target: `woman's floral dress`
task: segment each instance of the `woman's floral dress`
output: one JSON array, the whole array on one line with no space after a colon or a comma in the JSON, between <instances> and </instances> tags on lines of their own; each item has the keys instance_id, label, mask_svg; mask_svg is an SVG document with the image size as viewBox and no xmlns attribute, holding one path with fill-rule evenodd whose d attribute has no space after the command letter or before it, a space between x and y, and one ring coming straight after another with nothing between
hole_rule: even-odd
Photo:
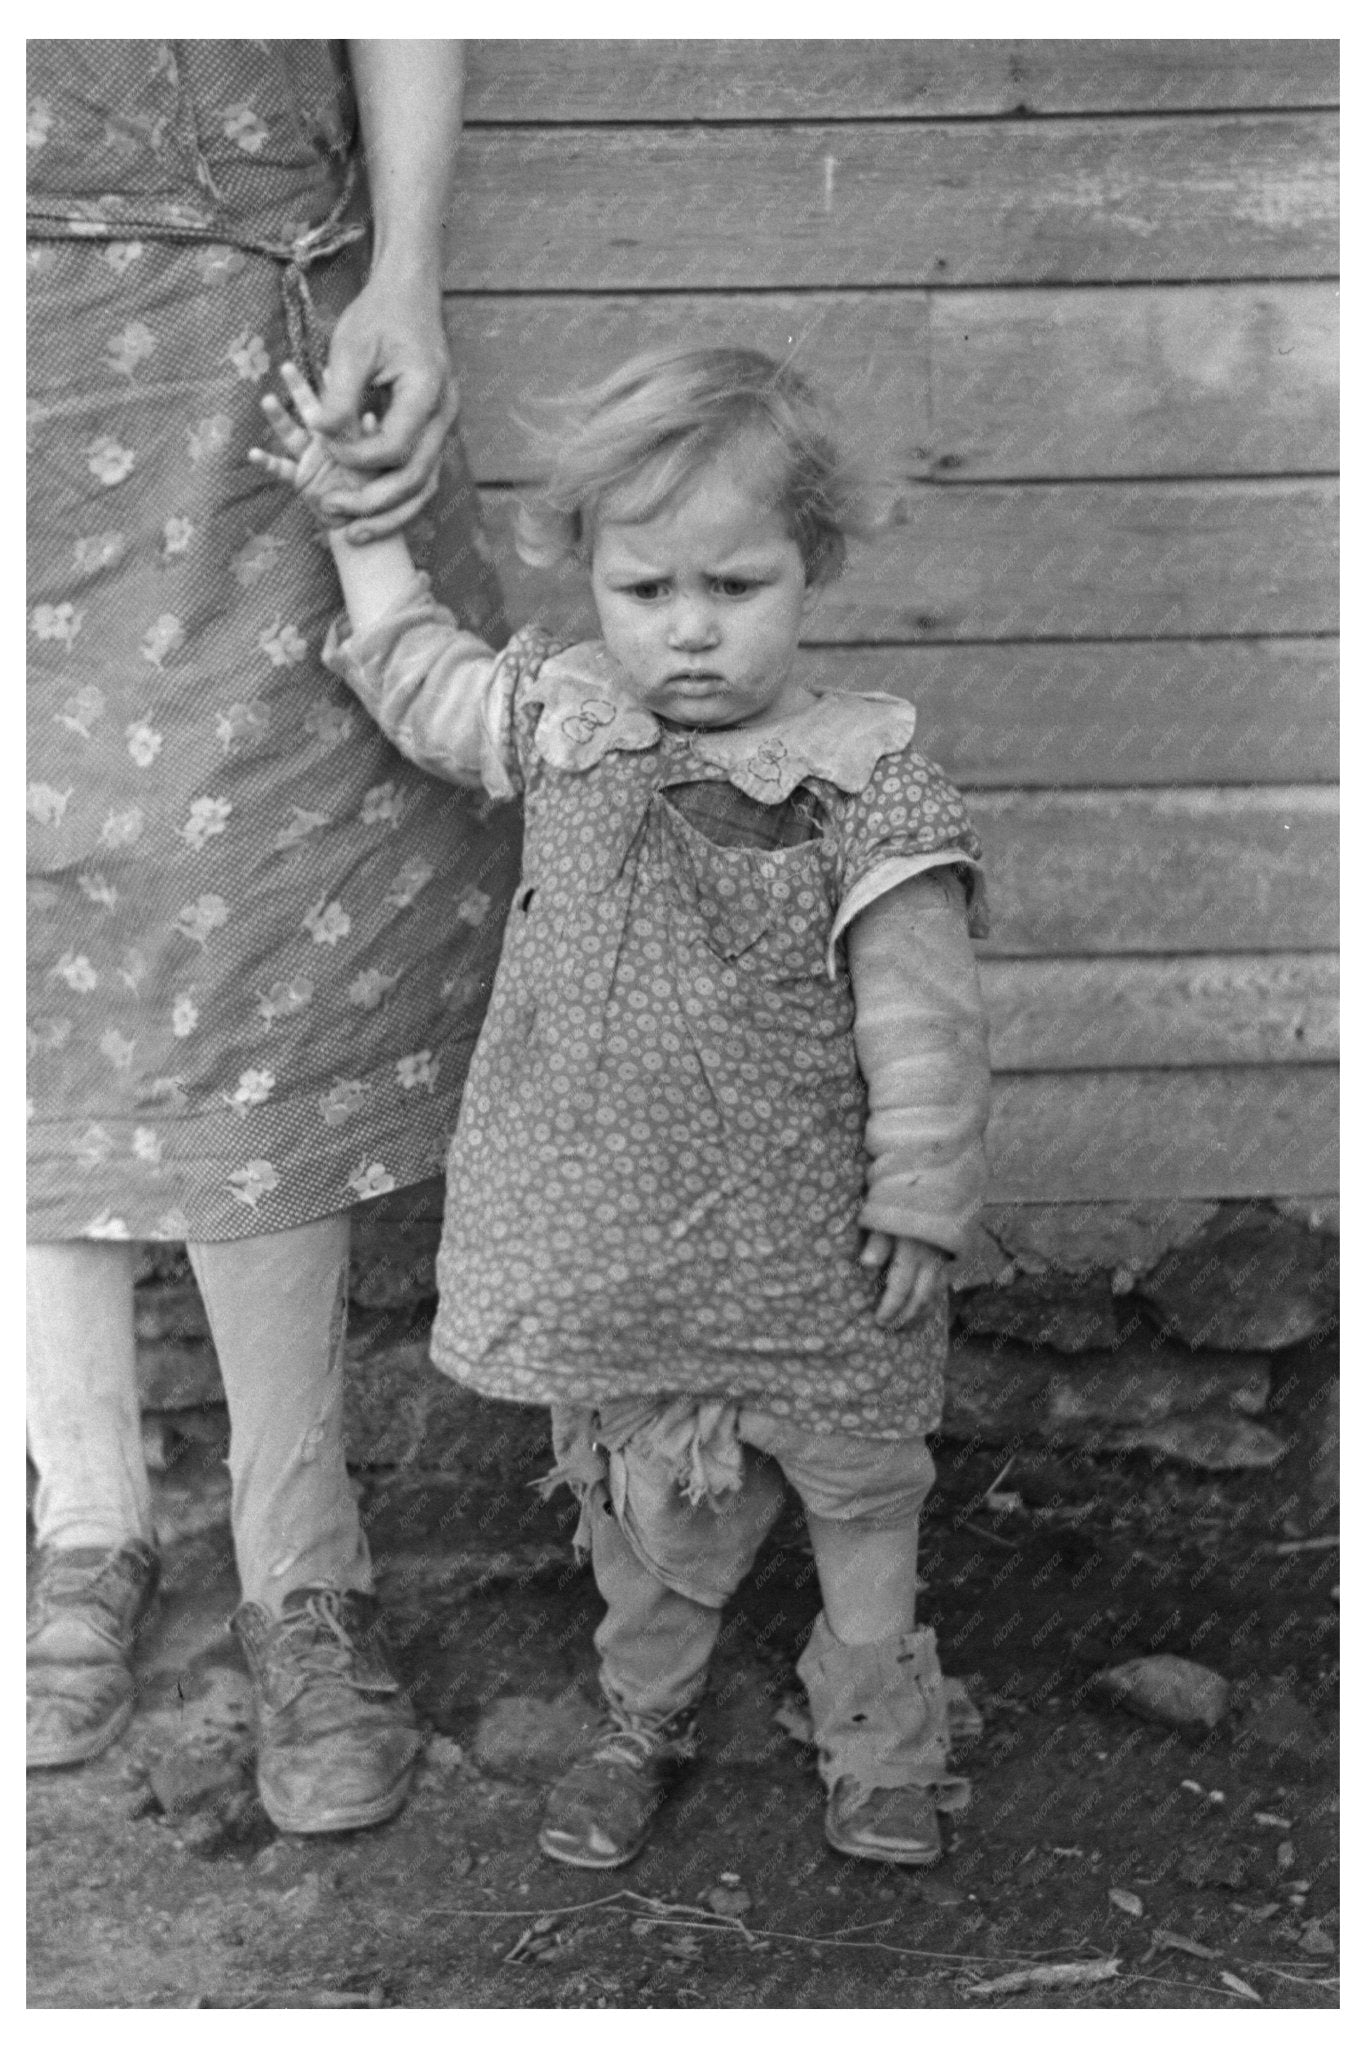
<instances>
[{"instance_id":1,"label":"woman's floral dress","mask_svg":"<svg viewBox=\"0 0 1366 2048\"><path fill-rule=\"evenodd\" d=\"M34 1238L229 1238L299 1224L439 1171L486 1000L519 853L516 813L432 782L402 759L318 657L339 590L306 512L244 460L261 431L259 396L283 356L324 359L327 328L364 282L364 201L355 176L355 121L339 46L319 42L29 42L29 82L29 1233ZM459 612L498 638L499 602L459 445L452 442L426 550Z\"/></svg>"}]
</instances>

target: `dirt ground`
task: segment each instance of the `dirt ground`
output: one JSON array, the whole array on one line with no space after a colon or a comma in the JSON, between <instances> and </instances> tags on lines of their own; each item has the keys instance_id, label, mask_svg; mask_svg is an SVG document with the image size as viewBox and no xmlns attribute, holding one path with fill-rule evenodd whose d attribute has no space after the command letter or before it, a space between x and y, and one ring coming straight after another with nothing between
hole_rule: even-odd
<instances>
[{"instance_id":1,"label":"dirt ground","mask_svg":"<svg viewBox=\"0 0 1366 2048\"><path fill-rule=\"evenodd\" d=\"M839 1858L824 1846L812 1754L782 1722L799 1721L793 1666L817 1605L812 1559L798 1515L784 1518L728 1620L705 1721L705 1748L636 1864L602 1876L546 1864L533 1843L542 1791L592 1714L591 1632L599 1607L589 1575L569 1562L566 1511L528 1494L529 1453L492 1461L475 1484L371 1478L364 1507L400 1659L431 1737L414 1798L399 1819L367 1835L279 1838L252 1797L243 1752L248 1685L224 1626L235 1600L221 1471L212 1442L190 1446L157 1484L175 1528L161 1609L141 1653L147 1691L126 1740L90 1766L29 1776L30 2004L47 2008L681 2008L1328 2007L1337 2005L1337 1552L1329 1535L1283 1524L1274 1474L1203 1478L1138 1457L1020 1454L989 1496L1001 1455L940 1447L940 1484L924 1525L922 1615L937 1627L945 1670L965 1681L984 1728L960 1756L974 1789L938 1868L914 1872ZM1156 1651L1196 1658L1232 1683L1231 1709L1212 1733L1141 1720L1106 1700L1094 1681L1104 1667ZM1012 1972L1063 1963L1091 1966L1082 1982L1009 1984Z\"/></svg>"}]
</instances>

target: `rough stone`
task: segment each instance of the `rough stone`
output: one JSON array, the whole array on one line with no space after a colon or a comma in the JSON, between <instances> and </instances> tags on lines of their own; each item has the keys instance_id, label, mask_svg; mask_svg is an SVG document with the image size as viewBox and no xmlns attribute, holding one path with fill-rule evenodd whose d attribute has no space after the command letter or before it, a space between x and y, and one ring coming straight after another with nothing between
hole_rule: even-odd
<instances>
[{"instance_id":1,"label":"rough stone","mask_svg":"<svg viewBox=\"0 0 1366 2048\"><path fill-rule=\"evenodd\" d=\"M1302 1371L1308 1352L1331 1341L1333 1253L1325 1204L1182 1202L994 1206L986 1212L973 1249L955 1268L957 1334L949 1364L945 1434L997 1443L1017 1435L1110 1449L1143 1448L1217 1470L1275 1461L1289 1440L1292 1454L1284 1463L1299 1519L1317 1526L1337 1498L1332 1388L1322 1386L1321 1360ZM353 1312L346 1377L347 1452L355 1466L458 1474L475 1483L505 1466L524 1482L547 1433L542 1411L493 1407L458 1388L430 1367L422 1320L428 1312L443 1190L436 1180L361 1207L353 1229ZM139 1368L144 1407L170 1419L222 1405L223 1390L200 1299L179 1247L148 1247L136 1296ZM1275 1431L1237 1426L1268 1405L1266 1350L1279 1349L1286 1397L1276 1403Z\"/></svg>"},{"instance_id":2,"label":"rough stone","mask_svg":"<svg viewBox=\"0 0 1366 2048\"><path fill-rule=\"evenodd\" d=\"M1301 1342L1332 1324L1336 1305L1336 1261L1327 1238L1262 1205L1229 1206L1186 1245L1169 1255L1138 1281L1135 1292L1162 1329L1194 1348L1279 1350Z\"/></svg>"},{"instance_id":3,"label":"rough stone","mask_svg":"<svg viewBox=\"0 0 1366 2048\"><path fill-rule=\"evenodd\" d=\"M1300 1763L1311 1763L1321 1758L1326 1738L1308 1708L1298 1699L1294 1687L1295 1672L1282 1672L1254 1687L1244 1699L1239 1716L1238 1745L1252 1745L1272 1753L1273 1762L1292 1759Z\"/></svg>"},{"instance_id":4,"label":"rough stone","mask_svg":"<svg viewBox=\"0 0 1366 2048\"><path fill-rule=\"evenodd\" d=\"M368 1309L411 1307L436 1299L435 1256L439 1240L445 1183L438 1179L424 1182L362 1206L355 1212L352 1232L351 1294L353 1305Z\"/></svg>"},{"instance_id":5,"label":"rough stone","mask_svg":"<svg viewBox=\"0 0 1366 2048\"><path fill-rule=\"evenodd\" d=\"M1209 1472L1269 1468L1284 1458L1288 1445L1274 1430L1238 1415L1201 1414L1175 1417L1146 1427L1114 1431L1105 1439L1105 1448L1120 1451L1145 1450Z\"/></svg>"},{"instance_id":6,"label":"rough stone","mask_svg":"<svg viewBox=\"0 0 1366 2048\"><path fill-rule=\"evenodd\" d=\"M456 1385L430 1364L426 1332L383 1342L360 1337L349 1344L343 1421L349 1462L362 1468L409 1465L462 1476L472 1482L525 1483L548 1464L548 1423L544 1409L490 1402Z\"/></svg>"},{"instance_id":7,"label":"rough stone","mask_svg":"<svg viewBox=\"0 0 1366 2048\"><path fill-rule=\"evenodd\" d=\"M147 1283L159 1285L182 1285L191 1278L188 1260L183 1243L171 1241L148 1241L136 1244L134 1248L134 1282L140 1287Z\"/></svg>"},{"instance_id":8,"label":"rough stone","mask_svg":"<svg viewBox=\"0 0 1366 2048\"><path fill-rule=\"evenodd\" d=\"M1229 1708L1230 1688L1226 1680L1208 1667L1171 1654L1158 1654L1129 1661L1101 1672L1095 1682L1098 1688L1120 1705L1143 1718L1178 1727L1195 1726L1213 1729Z\"/></svg>"},{"instance_id":9,"label":"rough stone","mask_svg":"<svg viewBox=\"0 0 1366 2048\"><path fill-rule=\"evenodd\" d=\"M173 1412L184 1409L201 1408L224 1402L223 1385L214 1349L209 1341L182 1341L170 1337L152 1341L138 1341L137 1358L139 1389L144 1409Z\"/></svg>"},{"instance_id":10,"label":"rough stone","mask_svg":"<svg viewBox=\"0 0 1366 2048\"><path fill-rule=\"evenodd\" d=\"M1331 1236L1340 1236L1340 1201L1335 1197L1278 1197L1273 1199L1272 1206L1279 1214L1295 1219L1310 1229Z\"/></svg>"},{"instance_id":11,"label":"rough stone","mask_svg":"<svg viewBox=\"0 0 1366 2048\"><path fill-rule=\"evenodd\" d=\"M244 1792L250 1795L253 1789L251 1773L254 1751L250 1740L212 1745L183 1745L151 1764L147 1781L163 1813L169 1816L216 1807Z\"/></svg>"},{"instance_id":12,"label":"rough stone","mask_svg":"<svg viewBox=\"0 0 1366 2048\"><path fill-rule=\"evenodd\" d=\"M506 1695L493 1701L480 1717L471 1750L479 1766L505 1774L551 1780L559 1775L582 1745L593 1724L594 1710L578 1695L563 1703L553 1703L523 1695Z\"/></svg>"},{"instance_id":13,"label":"rough stone","mask_svg":"<svg viewBox=\"0 0 1366 2048\"><path fill-rule=\"evenodd\" d=\"M1175 1201L1064 1203L1029 1205L987 1205L978 1232L991 1248L970 1275L964 1270L959 1285L1000 1283L1005 1269L1034 1274L1065 1273L1079 1276L1096 1272L1131 1276L1147 1271L1164 1255L1189 1240L1220 1213L1216 1202Z\"/></svg>"},{"instance_id":14,"label":"rough stone","mask_svg":"<svg viewBox=\"0 0 1366 2048\"><path fill-rule=\"evenodd\" d=\"M162 1282L155 1280L134 1289L134 1324L136 1340L142 1345L171 1341L201 1343L210 1340L209 1326L199 1291L192 1278Z\"/></svg>"},{"instance_id":15,"label":"rough stone","mask_svg":"<svg viewBox=\"0 0 1366 2048\"><path fill-rule=\"evenodd\" d=\"M961 1295L956 1302L956 1325L969 1335L999 1335L1069 1354L1101 1349L1118 1341L1118 1326L1109 1278L1099 1271L1081 1276L1055 1272L1042 1275L1022 1273L1007 1285L976 1289Z\"/></svg>"},{"instance_id":16,"label":"rough stone","mask_svg":"<svg viewBox=\"0 0 1366 2048\"><path fill-rule=\"evenodd\" d=\"M977 1436L984 1442L1000 1442L1016 1434L1066 1442L1095 1437L1097 1428L1151 1426L1174 1416L1212 1408L1226 1414L1260 1414L1269 1396L1270 1374L1266 1359L1244 1355L1196 1358L1150 1332L1137 1331L1112 1350L1083 1354L1063 1364L1018 1345L957 1338L950 1349L943 1434L957 1438Z\"/></svg>"},{"instance_id":17,"label":"rough stone","mask_svg":"<svg viewBox=\"0 0 1366 2048\"><path fill-rule=\"evenodd\" d=\"M1219 1888L1237 1892L1248 1889L1255 1879L1255 1860L1247 1851L1223 1842L1196 1843L1184 1852L1177 1867L1179 1875L1186 1884L1199 1889Z\"/></svg>"}]
</instances>

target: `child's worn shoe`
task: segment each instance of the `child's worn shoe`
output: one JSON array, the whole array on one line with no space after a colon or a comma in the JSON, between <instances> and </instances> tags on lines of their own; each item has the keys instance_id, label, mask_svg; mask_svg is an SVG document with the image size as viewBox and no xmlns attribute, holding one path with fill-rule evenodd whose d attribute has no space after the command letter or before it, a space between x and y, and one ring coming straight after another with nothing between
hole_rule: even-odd
<instances>
[{"instance_id":1,"label":"child's worn shoe","mask_svg":"<svg viewBox=\"0 0 1366 2048\"><path fill-rule=\"evenodd\" d=\"M29 1601L27 1661L27 1763L30 1768L69 1765L91 1759L115 1742L132 1716L136 1696L131 1659L135 1638L152 1605L159 1576L158 1556L146 1542L134 1538L119 1547L46 1550L40 1555Z\"/></svg>"},{"instance_id":2,"label":"child's worn shoe","mask_svg":"<svg viewBox=\"0 0 1366 2048\"><path fill-rule=\"evenodd\" d=\"M538 1839L540 1850L553 1860L582 1868L611 1869L631 1861L645 1845L655 1817L682 1765L694 1755L695 1710L687 1708L666 1718L635 1715L610 1707L585 1751L551 1789Z\"/></svg>"},{"instance_id":3,"label":"child's worn shoe","mask_svg":"<svg viewBox=\"0 0 1366 2048\"><path fill-rule=\"evenodd\" d=\"M826 1798L825 1833L830 1846L848 1856L909 1865L930 1865L942 1854L940 1825L933 1795L924 1787L910 1784L864 1790L852 1776L839 1779Z\"/></svg>"},{"instance_id":4,"label":"child's worn shoe","mask_svg":"<svg viewBox=\"0 0 1366 2048\"><path fill-rule=\"evenodd\" d=\"M833 1848L850 1856L912 1865L933 1863L942 1851L937 1813L966 1805L968 1783L950 1772L948 1714L933 1632L924 1629L869 1644L848 1645L837 1639L822 1613L797 1668L807 1690L822 1779L827 1788L826 1837Z\"/></svg>"}]
</instances>

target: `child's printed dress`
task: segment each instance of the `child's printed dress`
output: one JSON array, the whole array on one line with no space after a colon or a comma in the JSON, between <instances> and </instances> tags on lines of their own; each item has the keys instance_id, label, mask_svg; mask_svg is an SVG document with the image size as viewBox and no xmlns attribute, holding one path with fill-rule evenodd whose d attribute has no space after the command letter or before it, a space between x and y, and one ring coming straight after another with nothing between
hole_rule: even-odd
<instances>
[{"instance_id":1,"label":"child's printed dress","mask_svg":"<svg viewBox=\"0 0 1366 2048\"><path fill-rule=\"evenodd\" d=\"M747 1402L815 1428L882 1438L922 1432L939 1421L946 1334L944 1302L919 1330L890 1333L872 1320L882 1281L858 1266L867 1097L855 1055L851 988L840 935L852 915L886 886L948 861L975 877L981 851L960 799L939 770L910 750L914 710L891 697L834 695L774 726L688 734L635 708L607 651L595 643L556 653L532 631L517 636L496 663L422 592L328 656L401 745L435 772L525 797L525 866L452 1148L432 1358L448 1374L488 1395L571 1405L680 1391ZM713 843L708 814L735 791L749 811L811 818L814 836L768 847Z\"/></svg>"}]
</instances>

